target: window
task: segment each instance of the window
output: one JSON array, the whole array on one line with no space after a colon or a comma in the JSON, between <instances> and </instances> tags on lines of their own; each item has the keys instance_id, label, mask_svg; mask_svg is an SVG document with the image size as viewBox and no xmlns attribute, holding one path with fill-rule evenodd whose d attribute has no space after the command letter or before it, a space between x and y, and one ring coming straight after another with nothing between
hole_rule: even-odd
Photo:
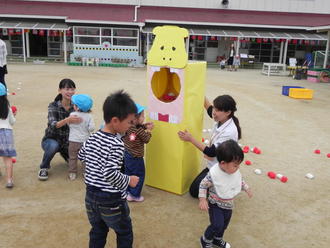
<instances>
[{"instance_id":1,"label":"window","mask_svg":"<svg viewBox=\"0 0 330 248\"><path fill-rule=\"evenodd\" d=\"M114 32L113 36L126 37L137 37L137 30L125 29L113 29L113 34Z\"/></svg>"},{"instance_id":2,"label":"window","mask_svg":"<svg viewBox=\"0 0 330 248\"><path fill-rule=\"evenodd\" d=\"M137 39L133 39L121 38L114 38L113 41L113 45L122 46L137 46Z\"/></svg>"},{"instance_id":3,"label":"window","mask_svg":"<svg viewBox=\"0 0 330 248\"><path fill-rule=\"evenodd\" d=\"M100 44L100 40L99 37L84 37L79 36L75 37L75 44L79 44L94 45L98 45Z\"/></svg>"},{"instance_id":4,"label":"window","mask_svg":"<svg viewBox=\"0 0 330 248\"><path fill-rule=\"evenodd\" d=\"M116 46L131 46L138 47L138 36L139 34L137 29L126 29L99 27L101 28L91 27L74 27L74 43L82 45L100 45L104 43L104 42L108 42Z\"/></svg>"}]
</instances>

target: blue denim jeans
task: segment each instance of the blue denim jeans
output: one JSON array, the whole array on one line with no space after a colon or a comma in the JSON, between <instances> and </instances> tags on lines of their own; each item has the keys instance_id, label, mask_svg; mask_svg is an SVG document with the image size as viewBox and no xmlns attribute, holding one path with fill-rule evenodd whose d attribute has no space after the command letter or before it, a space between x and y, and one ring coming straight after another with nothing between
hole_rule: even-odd
<instances>
[{"instance_id":1,"label":"blue denim jeans","mask_svg":"<svg viewBox=\"0 0 330 248\"><path fill-rule=\"evenodd\" d=\"M40 165L40 169L49 169L50 167L50 163L53 158L57 152L60 152L61 155L67 162L68 158L68 151L64 151L60 150L60 144L54 139L48 138L46 138L42 140L41 144L42 148L44 151L44 153L42 161Z\"/></svg>"},{"instance_id":2,"label":"blue denim jeans","mask_svg":"<svg viewBox=\"0 0 330 248\"><path fill-rule=\"evenodd\" d=\"M136 197L140 197L144 182L145 176L145 166L143 157L133 157L129 152L125 151L124 159L125 169L125 174L129 176L134 175L139 177L139 181L135 188L129 186L127 190L132 196Z\"/></svg>"},{"instance_id":3,"label":"blue denim jeans","mask_svg":"<svg viewBox=\"0 0 330 248\"><path fill-rule=\"evenodd\" d=\"M221 238L223 237L224 232L228 225L230 221L232 213L232 210L231 210L220 208L215 204L210 204L209 202L209 214L210 224L207 228L204 234L204 237L209 240L213 240L214 237Z\"/></svg>"},{"instance_id":4,"label":"blue denim jeans","mask_svg":"<svg viewBox=\"0 0 330 248\"><path fill-rule=\"evenodd\" d=\"M85 203L88 218L92 227L89 234L90 238L89 243L89 248L101 248L105 247L108 232L110 228L114 230L117 236L117 248L132 248L133 242L133 234L129 208L126 200L121 198L121 194L117 193L115 194L101 191L94 187L87 186L86 192Z\"/></svg>"}]
</instances>

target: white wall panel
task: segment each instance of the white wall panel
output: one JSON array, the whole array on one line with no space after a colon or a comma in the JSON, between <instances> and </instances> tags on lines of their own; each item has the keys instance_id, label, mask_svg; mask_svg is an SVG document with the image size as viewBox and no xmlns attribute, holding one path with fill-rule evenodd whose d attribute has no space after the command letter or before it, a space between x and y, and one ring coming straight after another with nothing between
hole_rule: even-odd
<instances>
[{"instance_id":1,"label":"white wall panel","mask_svg":"<svg viewBox=\"0 0 330 248\"><path fill-rule=\"evenodd\" d=\"M315 13L330 14L330 0L229 0L229 4L226 8L221 4L222 0L154 0L28 0L31 1L58 2L70 2L93 3L113 4L134 5L141 3L141 5L152 6L160 6L183 7L202 8L221 9L225 8L228 9L245 10L268 11L293 12L311 13Z\"/></svg>"}]
</instances>

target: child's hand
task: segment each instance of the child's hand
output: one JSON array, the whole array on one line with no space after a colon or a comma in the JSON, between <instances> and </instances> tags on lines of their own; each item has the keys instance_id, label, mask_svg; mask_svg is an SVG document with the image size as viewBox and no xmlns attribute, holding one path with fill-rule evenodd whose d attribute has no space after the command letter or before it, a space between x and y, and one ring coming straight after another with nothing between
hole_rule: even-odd
<instances>
[{"instance_id":1,"label":"child's hand","mask_svg":"<svg viewBox=\"0 0 330 248\"><path fill-rule=\"evenodd\" d=\"M133 187L137 187L136 186L139 181L139 177L135 176L129 176L130 179L129 186L135 188Z\"/></svg>"},{"instance_id":2,"label":"child's hand","mask_svg":"<svg viewBox=\"0 0 330 248\"><path fill-rule=\"evenodd\" d=\"M189 143L192 139L192 135L186 130L184 131L179 131L178 134L179 138L184 141L189 141Z\"/></svg>"},{"instance_id":3,"label":"child's hand","mask_svg":"<svg viewBox=\"0 0 330 248\"><path fill-rule=\"evenodd\" d=\"M146 128L146 129L151 131L154 127L154 123L152 122L148 122L144 124Z\"/></svg>"},{"instance_id":4,"label":"child's hand","mask_svg":"<svg viewBox=\"0 0 330 248\"><path fill-rule=\"evenodd\" d=\"M209 208L207 199L205 198L201 198L203 197L199 198L199 207L201 210L208 211Z\"/></svg>"},{"instance_id":5,"label":"child's hand","mask_svg":"<svg viewBox=\"0 0 330 248\"><path fill-rule=\"evenodd\" d=\"M246 192L250 199L252 197L253 195L253 194L251 190L252 189L247 189Z\"/></svg>"}]
</instances>

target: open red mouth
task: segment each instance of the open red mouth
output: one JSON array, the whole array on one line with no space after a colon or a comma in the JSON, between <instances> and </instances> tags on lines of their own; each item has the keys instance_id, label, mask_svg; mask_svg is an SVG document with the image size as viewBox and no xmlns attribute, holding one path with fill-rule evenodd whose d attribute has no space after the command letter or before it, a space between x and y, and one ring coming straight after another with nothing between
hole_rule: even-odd
<instances>
[{"instance_id":1,"label":"open red mouth","mask_svg":"<svg viewBox=\"0 0 330 248\"><path fill-rule=\"evenodd\" d=\"M183 103L183 70L164 67L149 66L148 69L150 83L149 81L149 113L150 119L155 120L171 123L180 123L182 119L184 106Z\"/></svg>"}]
</instances>

